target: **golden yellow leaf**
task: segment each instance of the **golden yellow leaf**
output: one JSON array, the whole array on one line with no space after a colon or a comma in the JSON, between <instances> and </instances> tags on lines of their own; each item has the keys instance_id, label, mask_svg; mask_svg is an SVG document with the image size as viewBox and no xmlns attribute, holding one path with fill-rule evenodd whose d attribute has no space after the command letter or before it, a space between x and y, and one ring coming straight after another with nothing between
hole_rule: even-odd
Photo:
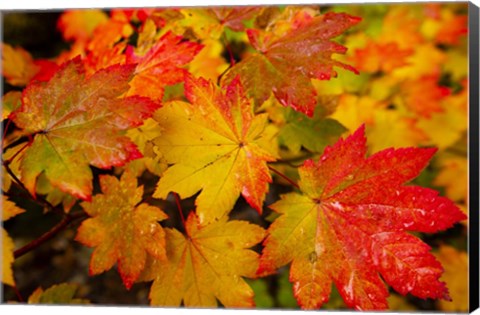
<instances>
[{"instance_id":1,"label":"golden yellow leaf","mask_svg":"<svg viewBox=\"0 0 480 315\"><path fill-rule=\"evenodd\" d=\"M260 226L239 220L227 221L227 216L207 225L201 225L199 220L192 212L185 223L186 236L174 229L166 229L167 251L168 261L154 261L150 268L148 278L154 278L149 297L152 305L176 307L181 305L182 299L185 306L190 307L217 307L217 299L226 307L254 307L253 291L242 277L254 277L258 266L258 254L249 248L257 244L264 238L265 232Z\"/></svg>"},{"instance_id":2,"label":"golden yellow leaf","mask_svg":"<svg viewBox=\"0 0 480 315\"><path fill-rule=\"evenodd\" d=\"M468 117L462 106L466 106L467 103L462 101L462 95L457 95L448 98L442 102L443 112L432 114L430 118L419 118L419 119L416 125L429 137L430 143L436 146L440 149L443 149L453 144L458 141L467 128L468 122Z\"/></svg>"},{"instance_id":3,"label":"golden yellow leaf","mask_svg":"<svg viewBox=\"0 0 480 315\"><path fill-rule=\"evenodd\" d=\"M15 86L25 86L37 73L39 71L40 67L35 64L33 59L29 52L20 47L13 47L5 43L1 43L2 59L2 71L3 75L8 83Z\"/></svg>"},{"instance_id":4,"label":"golden yellow leaf","mask_svg":"<svg viewBox=\"0 0 480 315\"><path fill-rule=\"evenodd\" d=\"M468 256L466 252L460 251L450 246L442 245L439 251L436 255L438 259L442 264L445 270L441 280L446 282L452 301L442 300L437 302L441 310L449 312L464 312L468 311L469 300L469 296L468 282L469 278L468 261Z\"/></svg>"},{"instance_id":5,"label":"golden yellow leaf","mask_svg":"<svg viewBox=\"0 0 480 315\"><path fill-rule=\"evenodd\" d=\"M13 275L12 265L14 261L14 245L13 241L9 236L6 230L2 228L2 283L7 284L5 285L15 286L15 281ZM17 206L4 195L2 197L2 221L6 221L11 218L25 211Z\"/></svg>"},{"instance_id":6,"label":"golden yellow leaf","mask_svg":"<svg viewBox=\"0 0 480 315\"><path fill-rule=\"evenodd\" d=\"M368 96L360 96L348 94L343 94L339 99L339 101L337 109L330 117L337 120L344 126L351 131L357 129L360 125L364 123L368 125L372 124L374 121L375 112L380 109L386 106L386 102L380 102Z\"/></svg>"},{"instance_id":7,"label":"golden yellow leaf","mask_svg":"<svg viewBox=\"0 0 480 315\"><path fill-rule=\"evenodd\" d=\"M370 150L374 152L390 147L400 148L401 147L417 146L427 140L423 132L415 126L415 122L413 119L403 116L396 110L381 109L374 112L374 124L371 126L367 126L367 132Z\"/></svg>"},{"instance_id":8,"label":"golden yellow leaf","mask_svg":"<svg viewBox=\"0 0 480 315\"><path fill-rule=\"evenodd\" d=\"M441 158L439 163L441 168L439 173L433 182L434 185L445 187L446 196L454 201L461 202L466 202L468 193L468 161L466 157L458 156L449 156Z\"/></svg>"},{"instance_id":9,"label":"golden yellow leaf","mask_svg":"<svg viewBox=\"0 0 480 315\"><path fill-rule=\"evenodd\" d=\"M97 26L108 21L108 15L99 9L93 9L87 10L83 9L81 10L69 10L63 13L60 17L58 23L58 27L62 33L64 39L66 40L81 41L85 41L92 37L93 32Z\"/></svg>"},{"instance_id":10,"label":"golden yellow leaf","mask_svg":"<svg viewBox=\"0 0 480 315\"><path fill-rule=\"evenodd\" d=\"M417 79L425 75L433 75L440 74L442 67L446 60L446 56L444 52L431 43L426 43L416 47L414 54L408 57L406 61L408 65L396 69L392 71L392 75L401 79Z\"/></svg>"}]
</instances>

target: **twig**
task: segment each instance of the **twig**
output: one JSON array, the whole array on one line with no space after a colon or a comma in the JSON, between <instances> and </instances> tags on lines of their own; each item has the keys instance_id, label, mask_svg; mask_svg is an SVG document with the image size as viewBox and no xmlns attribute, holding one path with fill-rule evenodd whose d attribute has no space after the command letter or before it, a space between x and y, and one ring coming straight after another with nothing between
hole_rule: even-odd
<instances>
[{"instance_id":1,"label":"twig","mask_svg":"<svg viewBox=\"0 0 480 315\"><path fill-rule=\"evenodd\" d=\"M24 300L19 290L18 291L18 287L15 285L14 284L13 289L16 295L18 300L19 300L19 302L23 303L24 301Z\"/></svg>"},{"instance_id":2,"label":"twig","mask_svg":"<svg viewBox=\"0 0 480 315\"><path fill-rule=\"evenodd\" d=\"M290 183L290 184L298 189L299 187L299 185L291 179L287 177L287 176L275 169L270 166L269 165L269 169L284 179Z\"/></svg>"},{"instance_id":3,"label":"twig","mask_svg":"<svg viewBox=\"0 0 480 315\"><path fill-rule=\"evenodd\" d=\"M38 247L49 240L75 220L87 216L84 212L74 214L70 215L67 214L60 222L47 232L38 238L34 240L22 247L14 251L14 258L18 258L32 250Z\"/></svg>"},{"instance_id":4,"label":"twig","mask_svg":"<svg viewBox=\"0 0 480 315\"><path fill-rule=\"evenodd\" d=\"M18 178L10 168L8 164L9 163L4 163L4 166L7 172L12 178L16 184L20 186L27 194L30 198L36 202L39 202L43 204L43 206L48 208L53 212L55 212L62 215L65 215L63 211L52 205L49 201L42 197L37 195L38 196L32 196L28 190L25 186Z\"/></svg>"}]
</instances>

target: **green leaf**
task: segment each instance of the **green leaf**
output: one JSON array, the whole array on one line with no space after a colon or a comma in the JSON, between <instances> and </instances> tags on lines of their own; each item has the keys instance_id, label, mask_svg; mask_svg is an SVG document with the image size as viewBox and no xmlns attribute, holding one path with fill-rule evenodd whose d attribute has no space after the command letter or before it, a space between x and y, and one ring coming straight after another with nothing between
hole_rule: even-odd
<instances>
[{"instance_id":1,"label":"green leaf","mask_svg":"<svg viewBox=\"0 0 480 315\"><path fill-rule=\"evenodd\" d=\"M74 284L62 283L63 284L54 285L48 289L44 291L40 287L32 293L28 300L28 304L89 304L90 301L83 299L75 299L74 296L78 289L78 285Z\"/></svg>"}]
</instances>

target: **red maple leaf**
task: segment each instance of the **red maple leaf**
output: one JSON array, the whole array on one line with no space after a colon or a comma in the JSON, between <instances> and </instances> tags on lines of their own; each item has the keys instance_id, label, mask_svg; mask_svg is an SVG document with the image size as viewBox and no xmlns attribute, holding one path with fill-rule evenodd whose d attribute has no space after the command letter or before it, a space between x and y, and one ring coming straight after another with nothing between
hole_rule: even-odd
<instances>
[{"instance_id":1,"label":"red maple leaf","mask_svg":"<svg viewBox=\"0 0 480 315\"><path fill-rule=\"evenodd\" d=\"M292 22L295 27L282 36L277 38L269 33L263 33L258 30L252 29L247 30L250 42L258 52L249 56L237 64L228 71L223 79L225 86L239 76L244 87L257 104L261 104L270 97L271 92L285 106L289 106L312 117L316 101L316 92L311 82L312 78L327 80L338 75L332 67L341 67L357 73L357 69L331 58L334 53L343 54L348 50L344 47L330 40L338 35L357 23L362 19L347 14L330 12L324 15L312 17L303 15Z\"/></svg>"},{"instance_id":2,"label":"red maple leaf","mask_svg":"<svg viewBox=\"0 0 480 315\"><path fill-rule=\"evenodd\" d=\"M345 140L341 139L333 146L327 148L318 163L308 159L300 169L300 193L289 193L270 207L281 215L270 227L261 259L258 274L267 274L291 262L290 280L293 284L294 293L302 308L318 308L329 299L332 281L338 289L346 304L359 310L387 308L388 293L384 281L403 295L409 293L421 298L434 298L449 299L448 291L444 283L438 280L443 272L441 264L429 253L430 247L406 231L415 231L429 233L446 229L466 217L449 199L439 196L436 191L424 187L402 185L417 176L436 152L435 148L415 148L387 149L365 158L367 150L364 127L360 127L356 132Z\"/></svg>"}]
</instances>

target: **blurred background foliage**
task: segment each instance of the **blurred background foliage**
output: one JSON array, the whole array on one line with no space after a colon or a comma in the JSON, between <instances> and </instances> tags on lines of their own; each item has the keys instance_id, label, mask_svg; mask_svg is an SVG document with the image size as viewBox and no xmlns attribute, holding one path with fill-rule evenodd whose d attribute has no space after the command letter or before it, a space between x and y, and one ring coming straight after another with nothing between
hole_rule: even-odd
<instances>
[{"instance_id":1,"label":"blurred background foliage","mask_svg":"<svg viewBox=\"0 0 480 315\"><path fill-rule=\"evenodd\" d=\"M298 177L295 168L304 158L316 158L327 144L365 123L370 153L389 147L420 146L434 146L440 149L430 166L413 182L419 185L434 188L457 203L459 207L467 211L468 174L467 169L468 97L467 3L412 3L408 4L314 5L312 10L344 12L362 17L362 22L335 40L348 48L347 54L335 58L357 68L360 75L338 68L338 77L328 81L312 80L323 104L311 119L289 109L278 112L269 112L271 120L283 127L279 136L283 160L291 159L291 165L286 164L275 166L292 179ZM20 296L33 302L53 300L65 302L75 296L97 304L148 305L148 292L150 283L136 283L129 292L124 287L117 272L112 270L95 277L88 277L88 267L91 251L73 240L78 225L73 224L44 245L17 259L13 267L18 291L7 285L3 285L4 301L18 301ZM467 221L445 232L432 235L417 234L430 245L445 269L443 279L450 290L453 302L424 300L409 296L404 297L392 292L389 301L391 309L402 311L421 310L466 311L468 306L468 290ZM55 60L59 56L67 58L74 53L74 43L67 41L57 26L63 11L27 12L16 11L3 13L3 42L13 47L22 47L35 59ZM251 50L245 33L224 29L223 36L204 40L205 49L190 65L192 73L216 79L228 66L230 56L224 46L227 41L234 58L239 59ZM33 240L60 221L54 213L44 213L44 208L18 194L14 200L18 206L29 211L4 223L6 229L18 248ZM264 278L247 280L255 292L255 301L258 308L298 309L288 278L288 268L281 268L278 274ZM154 161L133 162L130 168L138 168L141 184L153 188L158 179L158 170L153 170ZM195 13L199 9L190 9L194 17L183 25L185 37L195 41L204 33L215 33L213 28L201 29L203 21ZM231 217L258 221L256 214L243 200L239 200ZM290 189L289 183L282 183L282 178L277 178L269 193L268 204ZM325 309L337 310L346 308L337 291L333 290ZM173 201L156 201L173 220L166 224L173 224L178 215ZM113 13L109 10L96 10L94 22L107 20ZM167 88L165 98L175 97L183 92L181 85ZM2 87L4 93L20 89L5 79ZM266 227L275 215L266 209L266 221L256 222ZM51 291L42 291L61 283L73 283L75 287L56 287ZM193 208L193 197L183 202L184 209ZM130 33L129 43L140 42L138 34ZM55 290L69 293L59 297ZM95 177L105 171L95 170ZM314 135L308 132L313 129L319 132ZM73 300L80 304L84 300Z\"/></svg>"}]
</instances>

